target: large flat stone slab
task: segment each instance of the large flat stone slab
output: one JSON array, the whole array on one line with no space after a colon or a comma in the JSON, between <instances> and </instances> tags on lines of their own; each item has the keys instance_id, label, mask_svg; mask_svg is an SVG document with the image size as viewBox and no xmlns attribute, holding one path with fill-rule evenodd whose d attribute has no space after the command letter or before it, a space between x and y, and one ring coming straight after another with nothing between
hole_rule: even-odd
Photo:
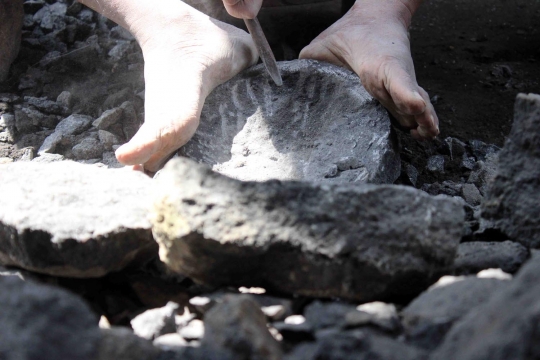
<instances>
[{"instance_id":1,"label":"large flat stone slab","mask_svg":"<svg viewBox=\"0 0 540 360\"><path fill-rule=\"evenodd\" d=\"M516 99L513 125L509 136L499 155L499 164L498 171L491 186L488 190L482 206L482 217L490 223L488 226L498 229L511 238L529 247L540 248L540 95L532 94L519 94Z\"/></svg>"},{"instance_id":2,"label":"large flat stone slab","mask_svg":"<svg viewBox=\"0 0 540 360\"><path fill-rule=\"evenodd\" d=\"M300 180L335 183L363 182L378 183L393 183L400 173L400 160L391 132L390 120L386 111L362 86L357 75L340 67L312 60L297 60L279 63L284 85L278 88L266 73L263 65L252 67L214 90L206 100L201 116L200 125L192 140L180 150L180 154L212 166L214 170L237 179L259 181L271 179Z\"/></svg>"},{"instance_id":3,"label":"large flat stone slab","mask_svg":"<svg viewBox=\"0 0 540 360\"><path fill-rule=\"evenodd\" d=\"M0 166L0 264L13 265L34 271L58 276L81 277L99 277L111 271L120 270L137 257L155 253L157 249L152 238L148 216L149 191L152 181L143 174L125 170L111 170L66 161L47 164L20 162Z\"/></svg>"},{"instance_id":4,"label":"large flat stone slab","mask_svg":"<svg viewBox=\"0 0 540 360\"><path fill-rule=\"evenodd\" d=\"M160 246L160 257L171 269L187 275L200 282L217 285L259 286L279 291L319 297L339 297L366 301L398 295L404 297L415 295L425 288L435 274L450 267L460 240L464 213L462 206L449 197L433 197L413 188L401 186L362 184L340 185L324 185L302 182L241 182L213 172L210 168L179 157L169 163L158 178L156 186L157 191L153 219L153 233Z\"/></svg>"}]
</instances>

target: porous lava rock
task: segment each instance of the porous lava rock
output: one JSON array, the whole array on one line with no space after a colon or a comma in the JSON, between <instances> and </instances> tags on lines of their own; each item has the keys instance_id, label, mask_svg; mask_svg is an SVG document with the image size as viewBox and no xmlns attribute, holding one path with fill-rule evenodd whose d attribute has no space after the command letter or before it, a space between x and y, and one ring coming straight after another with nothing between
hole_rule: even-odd
<instances>
[{"instance_id":1,"label":"porous lava rock","mask_svg":"<svg viewBox=\"0 0 540 360\"><path fill-rule=\"evenodd\" d=\"M483 304L490 299L493 294L500 289L504 289L509 284L508 280L475 278L471 276L444 286L438 286L423 293L411 302L401 313L405 330L405 334L408 341L416 346L430 350L436 349L452 325L474 308Z\"/></svg>"},{"instance_id":2,"label":"porous lava rock","mask_svg":"<svg viewBox=\"0 0 540 360\"><path fill-rule=\"evenodd\" d=\"M45 164L30 162L18 162L0 166L0 190L2 205L0 209L0 264L16 266L34 271L58 276L79 277L98 277L112 271L120 270L136 258L141 258L155 254L157 248L152 238L148 216L149 190L152 180L140 173L123 170L110 170L68 161Z\"/></svg>"},{"instance_id":3,"label":"porous lava rock","mask_svg":"<svg viewBox=\"0 0 540 360\"><path fill-rule=\"evenodd\" d=\"M491 186L488 190L482 206L482 217L489 222L492 227L498 229L512 239L521 243L526 246L536 248L540 247L540 95L532 94L519 94L516 99L513 127L499 155L498 172Z\"/></svg>"},{"instance_id":4,"label":"porous lava rock","mask_svg":"<svg viewBox=\"0 0 540 360\"><path fill-rule=\"evenodd\" d=\"M279 63L284 85L278 88L271 80L262 64L247 70L215 89L207 98L201 116L200 125L192 140L179 151L182 155L213 166L214 170L237 179L258 181L271 179L290 180L306 180L333 183L366 182L375 183L393 183L400 173L399 155L391 131L390 121L387 112L362 86L357 75L345 69L329 64L312 60L297 60Z\"/></svg>"},{"instance_id":5,"label":"porous lava rock","mask_svg":"<svg viewBox=\"0 0 540 360\"><path fill-rule=\"evenodd\" d=\"M540 333L539 328L540 308L538 300L540 296L540 258L534 256L518 273L516 277L506 287L496 291L486 303L473 309L464 317L452 327L441 346L433 353L430 359L437 360L448 360L452 359L469 360L500 360L513 359L517 360L536 359L540 358Z\"/></svg>"},{"instance_id":6,"label":"porous lava rock","mask_svg":"<svg viewBox=\"0 0 540 360\"><path fill-rule=\"evenodd\" d=\"M0 358L8 360L71 359L92 360L96 358L100 336L97 318L82 300L64 290L19 279L17 276L0 276L0 339Z\"/></svg>"},{"instance_id":7,"label":"porous lava rock","mask_svg":"<svg viewBox=\"0 0 540 360\"><path fill-rule=\"evenodd\" d=\"M205 314L205 328L204 335L201 345L207 359L216 359L229 360L242 359L265 360L282 360L282 350L280 344L273 338L266 325L266 319L257 302L248 295L226 295L221 303L217 304Z\"/></svg>"},{"instance_id":8,"label":"porous lava rock","mask_svg":"<svg viewBox=\"0 0 540 360\"><path fill-rule=\"evenodd\" d=\"M0 81L5 80L9 73L9 69L12 62L14 61L18 54L21 40L21 32L24 14L23 7L23 0L0 0L0 49L2 49L0 52Z\"/></svg>"},{"instance_id":9,"label":"porous lava rock","mask_svg":"<svg viewBox=\"0 0 540 360\"><path fill-rule=\"evenodd\" d=\"M409 296L419 293L430 281L435 274L451 266L460 239L464 213L461 205L449 197L432 197L419 190L403 186L363 184L335 185L293 181L243 182L215 173L208 167L184 158L177 158L168 163L156 182L155 202L153 212L153 233L160 246L160 257L173 270L188 275L197 281L214 285L260 286L284 292L321 297L340 297L364 301L384 298L392 295Z\"/></svg>"},{"instance_id":10,"label":"porous lava rock","mask_svg":"<svg viewBox=\"0 0 540 360\"><path fill-rule=\"evenodd\" d=\"M332 330L318 337L316 342L305 342L298 346L292 351L285 356L285 360L341 359L346 360L370 360L374 359L381 360L427 360L427 353L422 350L406 344L387 336L384 336L368 329L357 330L342 332L336 330Z\"/></svg>"},{"instance_id":11,"label":"porous lava rock","mask_svg":"<svg viewBox=\"0 0 540 360\"><path fill-rule=\"evenodd\" d=\"M498 268L507 273L515 273L519 268L527 259L529 255L529 251L522 245L518 243L510 241L505 241L501 242L466 242L459 245L455 261L454 260L456 274L473 274L485 269Z\"/></svg>"}]
</instances>

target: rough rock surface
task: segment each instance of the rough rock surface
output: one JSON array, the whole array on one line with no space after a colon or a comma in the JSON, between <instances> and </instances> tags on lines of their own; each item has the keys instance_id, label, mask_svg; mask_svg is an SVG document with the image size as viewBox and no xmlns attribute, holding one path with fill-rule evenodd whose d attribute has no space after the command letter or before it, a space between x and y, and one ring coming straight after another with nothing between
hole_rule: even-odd
<instances>
[{"instance_id":1,"label":"rough rock surface","mask_svg":"<svg viewBox=\"0 0 540 360\"><path fill-rule=\"evenodd\" d=\"M157 181L153 219L153 234L160 244L160 257L173 270L187 275L198 281L216 285L256 286L311 296L347 298L366 301L394 295L409 296L417 293L432 280L433 275L451 265L460 239L464 213L460 204L447 197L431 197L418 190L403 186L360 184L346 186L320 185L297 182L242 182L217 174L207 167L179 157L168 164Z\"/></svg>"},{"instance_id":2,"label":"rough rock surface","mask_svg":"<svg viewBox=\"0 0 540 360\"><path fill-rule=\"evenodd\" d=\"M109 329L101 329L101 340L99 344L98 356L95 360L152 360L161 359L160 355L161 351L157 348L153 346L151 342L136 335L128 328L120 327L113 327Z\"/></svg>"},{"instance_id":3,"label":"rough rock surface","mask_svg":"<svg viewBox=\"0 0 540 360\"><path fill-rule=\"evenodd\" d=\"M80 299L64 290L21 280L15 276L0 277L0 351L0 359L9 360L71 359L88 360L95 359L100 336L97 319L86 304Z\"/></svg>"},{"instance_id":4,"label":"rough rock surface","mask_svg":"<svg viewBox=\"0 0 540 360\"><path fill-rule=\"evenodd\" d=\"M502 242L467 242L459 245L454 265L457 274L473 274L485 269L494 268L499 268L508 273L515 273L519 268L528 258L529 252L525 247L518 243L510 241Z\"/></svg>"},{"instance_id":5,"label":"rough rock surface","mask_svg":"<svg viewBox=\"0 0 540 360\"><path fill-rule=\"evenodd\" d=\"M21 37L21 31L24 13L23 10L23 0L0 0L0 49L3 49L0 52L0 81L4 81L9 73L9 68L11 64L17 56L19 50Z\"/></svg>"},{"instance_id":6,"label":"rough rock surface","mask_svg":"<svg viewBox=\"0 0 540 360\"><path fill-rule=\"evenodd\" d=\"M61 142L64 137L71 135L77 135L81 133L90 127L92 122L92 118L88 116L84 115L79 115L75 114L66 118L59 122L55 129L55 132L47 137L38 151L38 154L49 153L53 152L56 146Z\"/></svg>"},{"instance_id":7,"label":"rough rock surface","mask_svg":"<svg viewBox=\"0 0 540 360\"><path fill-rule=\"evenodd\" d=\"M492 226L500 230L509 237L529 247L540 247L540 107L540 95L530 94L519 94L516 99L514 121L511 132L499 156L499 169L491 187L488 191L482 207L482 217L491 222Z\"/></svg>"},{"instance_id":8,"label":"rough rock surface","mask_svg":"<svg viewBox=\"0 0 540 360\"><path fill-rule=\"evenodd\" d=\"M285 357L286 360L307 360L328 359L351 360L427 360L427 354L421 350L411 346L404 344L389 337L382 336L366 329L343 332L332 330L318 338L316 343L305 343L300 345Z\"/></svg>"},{"instance_id":9,"label":"rough rock surface","mask_svg":"<svg viewBox=\"0 0 540 360\"><path fill-rule=\"evenodd\" d=\"M340 67L312 60L296 60L279 63L284 85L280 87L275 86L262 65L251 68L215 89L206 100L201 116L200 126L192 140L180 150L180 154L213 166L214 170L237 179L261 181L270 179L293 180L313 180L319 182L342 183L356 182L393 183L400 173L400 162L387 113L366 91L355 74Z\"/></svg>"},{"instance_id":10,"label":"rough rock surface","mask_svg":"<svg viewBox=\"0 0 540 360\"><path fill-rule=\"evenodd\" d=\"M540 258L534 256L520 271L508 286L496 292L491 299L481 306L471 310L468 314L452 327L441 346L432 354L431 359L436 360L458 359L463 360L504 360L508 359L519 360L536 359L540 358L540 331L539 327L540 309L539 303L540 293Z\"/></svg>"},{"instance_id":11,"label":"rough rock surface","mask_svg":"<svg viewBox=\"0 0 540 360\"><path fill-rule=\"evenodd\" d=\"M1 166L0 172L0 191L2 198L0 209L0 264L13 265L38 272L61 276L78 277L96 277L122 268L137 257L152 254L156 250L147 216L151 180L142 174L123 170L111 170L69 162L60 162L45 164L30 162L18 162Z\"/></svg>"},{"instance_id":12,"label":"rough rock surface","mask_svg":"<svg viewBox=\"0 0 540 360\"><path fill-rule=\"evenodd\" d=\"M131 325L135 334L145 339L152 340L162 335L175 332L176 330L175 318L176 312L179 307L179 305L170 301L165 307L148 310L131 320Z\"/></svg>"},{"instance_id":13,"label":"rough rock surface","mask_svg":"<svg viewBox=\"0 0 540 360\"><path fill-rule=\"evenodd\" d=\"M266 319L257 302L248 295L230 295L223 298L223 302L211 308L205 316L205 332L201 345L208 359L232 360L237 359L268 360L278 360L282 358L282 351L278 342L273 338L266 325Z\"/></svg>"},{"instance_id":14,"label":"rough rock surface","mask_svg":"<svg viewBox=\"0 0 540 360\"><path fill-rule=\"evenodd\" d=\"M464 316L471 310L489 300L495 291L506 288L509 282L504 280L490 279L480 279L473 276L444 286L438 286L423 293L404 309L401 314L407 340L416 346L431 350L437 347L447 332L455 322Z\"/></svg>"}]
</instances>

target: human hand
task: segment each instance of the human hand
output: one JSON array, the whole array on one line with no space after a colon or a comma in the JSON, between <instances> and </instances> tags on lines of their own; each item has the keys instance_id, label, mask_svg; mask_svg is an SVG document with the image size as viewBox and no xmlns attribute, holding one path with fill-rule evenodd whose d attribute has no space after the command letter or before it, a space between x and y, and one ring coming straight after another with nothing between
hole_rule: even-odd
<instances>
[{"instance_id":1,"label":"human hand","mask_svg":"<svg viewBox=\"0 0 540 360\"><path fill-rule=\"evenodd\" d=\"M134 137L116 151L117 158L122 164L131 165L143 164L144 170L151 172L157 171L173 152L186 143L192 136L198 127L200 114L206 97L216 86L231 78L245 68L254 64L258 58L257 51L248 34L241 30L213 19L178 1L185 8L182 17L157 20L153 18L151 26L141 23L134 32L142 48L145 61L145 122Z\"/></svg>"},{"instance_id":2,"label":"human hand","mask_svg":"<svg viewBox=\"0 0 540 360\"><path fill-rule=\"evenodd\" d=\"M407 1L395 0L382 2L377 0L358 0L347 14L322 33L300 52L300 58L309 58L324 61L348 68L357 73L367 91L384 105L403 127L409 128L412 136L417 139L432 139L439 134L438 119L427 93L417 84L407 31L412 15L411 8L406 6Z\"/></svg>"}]
</instances>

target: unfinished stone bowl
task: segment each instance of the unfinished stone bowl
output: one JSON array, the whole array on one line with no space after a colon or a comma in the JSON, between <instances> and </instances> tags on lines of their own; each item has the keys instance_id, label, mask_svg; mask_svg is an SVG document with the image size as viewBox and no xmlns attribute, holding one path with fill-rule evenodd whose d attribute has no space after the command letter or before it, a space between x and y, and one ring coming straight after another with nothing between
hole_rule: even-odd
<instances>
[{"instance_id":1,"label":"unfinished stone bowl","mask_svg":"<svg viewBox=\"0 0 540 360\"><path fill-rule=\"evenodd\" d=\"M391 133L390 121L385 109L367 93L354 73L336 66L312 60L296 60L278 63L283 79L283 86L279 87L274 84L262 64L250 68L215 89L207 99L201 115L200 125L192 140L179 151L181 155L212 166L214 170L230 177L246 181L262 181L272 179L343 183L357 182L392 183L400 174L400 161L396 145Z\"/></svg>"}]
</instances>

